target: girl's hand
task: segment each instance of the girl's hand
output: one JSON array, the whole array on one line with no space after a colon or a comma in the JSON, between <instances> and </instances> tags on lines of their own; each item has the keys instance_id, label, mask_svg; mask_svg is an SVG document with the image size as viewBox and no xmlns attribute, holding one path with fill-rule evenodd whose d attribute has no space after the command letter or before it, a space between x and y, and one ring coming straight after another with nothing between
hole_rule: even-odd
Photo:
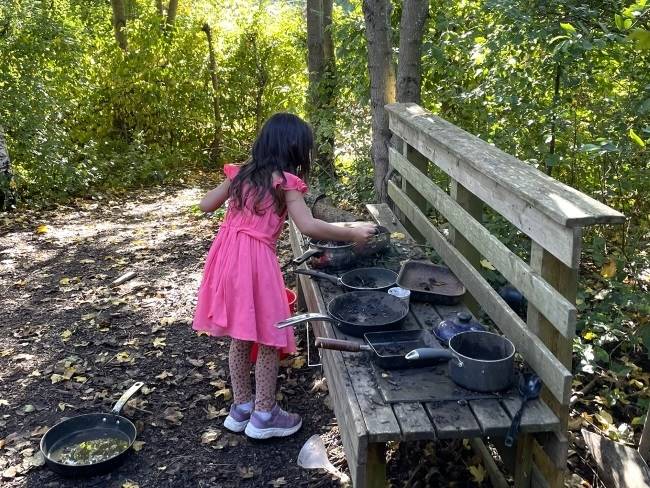
<instances>
[{"instance_id":1,"label":"girl's hand","mask_svg":"<svg viewBox=\"0 0 650 488\"><path fill-rule=\"evenodd\" d=\"M352 233L352 241L358 244L364 244L372 237L377 234L377 226L372 224L366 224L361 226L355 227L351 229Z\"/></svg>"}]
</instances>

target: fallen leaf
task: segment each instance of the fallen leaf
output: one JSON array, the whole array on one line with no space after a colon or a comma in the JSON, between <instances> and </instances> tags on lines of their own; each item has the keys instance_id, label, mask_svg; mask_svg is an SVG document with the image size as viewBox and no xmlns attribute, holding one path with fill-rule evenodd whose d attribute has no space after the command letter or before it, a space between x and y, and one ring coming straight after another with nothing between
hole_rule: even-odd
<instances>
[{"instance_id":1,"label":"fallen leaf","mask_svg":"<svg viewBox=\"0 0 650 488\"><path fill-rule=\"evenodd\" d=\"M40 451L36 453L29 456L24 459L24 464L27 468L44 466L45 462L45 458L42 452Z\"/></svg>"},{"instance_id":2,"label":"fallen leaf","mask_svg":"<svg viewBox=\"0 0 650 488\"><path fill-rule=\"evenodd\" d=\"M614 259L610 259L607 263L602 266L600 274L605 278L610 279L608 278L613 278L616 274L617 266L616 262Z\"/></svg>"},{"instance_id":3,"label":"fallen leaf","mask_svg":"<svg viewBox=\"0 0 650 488\"><path fill-rule=\"evenodd\" d=\"M166 420L171 423L175 425L180 424L181 420L184 416L182 412L176 407L169 407L163 411L163 415Z\"/></svg>"},{"instance_id":4,"label":"fallen leaf","mask_svg":"<svg viewBox=\"0 0 650 488\"><path fill-rule=\"evenodd\" d=\"M204 365L205 364L204 360L200 359L193 359L188 357L187 360L190 364L196 367L200 367Z\"/></svg>"},{"instance_id":5,"label":"fallen leaf","mask_svg":"<svg viewBox=\"0 0 650 488\"><path fill-rule=\"evenodd\" d=\"M70 278L66 277L63 278L59 280L59 282L60 285L66 286L70 284Z\"/></svg>"},{"instance_id":6,"label":"fallen leaf","mask_svg":"<svg viewBox=\"0 0 650 488\"><path fill-rule=\"evenodd\" d=\"M132 446L134 451L138 452L141 451L145 443L144 441L134 441Z\"/></svg>"},{"instance_id":7,"label":"fallen leaf","mask_svg":"<svg viewBox=\"0 0 650 488\"><path fill-rule=\"evenodd\" d=\"M162 348L166 347L166 343L165 342L166 338L162 337L163 338L155 338L153 341L153 346L157 348Z\"/></svg>"},{"instance_id":8,"label":"fallen leaf","mask_svg":"<svg viewBox=\"0 0 650 488\"><path fill-rule=\"evenodd\" d=\"M327 392L328 390L327 382L325 377L321 377L314 380L314 382L310 391L310 393L314 393L318 391L323 392Z\"/></svg>"},{"instance_id":9,"label":"fallen leaf","mask_svg":"<svg viewBox=\"0 0 650 488\"><path fill-rule=\"evenodd\" d=\"M121 486L121 488L139 488L139 484L130 480L126 480Z\"/></svg>"},{"instance_id":10,"label":"fallen leaf","mask_svg":"<svg viewBox=\"0 0 650 488\"><path fill-rule=\"evenodd\" d=\"M72 335L72 330L71 332L68 328L61 333L61 338L65 341L67 341Z\"/></svg>"},{"instance_id":11,"label":"fallen leaf","mask_svg":"<svg viewBox=\"0 0 650 488\"><path fill-rule=\"evenodd\" d=\"M26 413L30 413L35 411L35 409L34 405L30 404L26 404L22 409L23 412Z\"/></svg>"},{"instance_id":12,"label":"fallen leaf","mask_svg":"<svg viewBox=\"0 0 650 488\"><path fill-rule=\"evenodd\" d=\"M280 477L276 479L269 481L268 484L275 488L286 485L287 484L287 480L286 482L285 477Z\"/></svg>"},{"instance_id":13,"label":"fallen leaf","mask_svg":"<svg viewBox=\"0 0 650 488\"><path fill-rule=\"evenodd\" d=\"M133 361L128 352L124 351L118 353L115 357L118 363L128 362Z\"/></svg>"},{"instance_id":14,"label":"fallen leaf","mask_svg":"<svg viewBox=\"0 0 650 488\"><path fill-rule=\"evenodd\" d=\"M255 475L254 470L252 466L247 466L249 467L238 467L238 469L240 476L244 479L249 479L254 477Z\"/></svg>"},{"instance_id":15,"label":"fallen leaf","mask_svg":"<svg viewBox=\"0 0 650 488\"><path fill-rule=\"evenodd\" d=\"M201 436L201 443L204 444L209 444L217 440L221 435L221 431L217 429L213 429L211 428L204 432Z\"/></svg>"},{"instance_id":16,"label":"fallen leaf","mask_svg":"<svg viewBox=\"0 0 650 488\"><path fill-rule=\"evenodd\" d=\"M0 399L0 406L9 406L9 404L8 400L4 399Z\"/></svg>"},{"instance_id":17,"label":"fallen leaf","mask_svg":"<svg viewBox=\"0 0 650 488\"><path fill-rule=\"evenodd\" d=\"M214 395L215 398L220 398L218 397L223 396L224 401L228 401L232 399L232 393L230 389L228 388L224 388L215 392Z\"/></svg>"},{"instance_id":18,"label":"fallen leaf","mask_svg":"<svg viewBox=\"0 0 650 488\"><path fill-rule=\"evenodd\" d=\"M49 232L49 228L47 225L43 224L44 225L39 225L36 230L36 233L39 234L44 234L48 232Z\"/></svg>"},{"instance_id":19,"label":"fallen leaf","mask_svg":"<svg viewBox=\"0 0 650 488\"><path fill-rule=\"evenodd\" d=\"M219 410L215 409L217 408L210 404L209 404L207 408L207 419L210 420L217 418L224 417L228 416L228 411L225 407Z\"/></svg>"},{"instance_id":20,"label":"fallen leaf","mask_svg":"<svg viewBox=\"0 0 650 488\"><path fill-rule=\"evenodd\" d=\"M16 466L11 466L3 471L2 473L2 477L5 478L9 478L9 479L13 478L17 475L17 471Z\"/></svg>"},{"instance_id":21,"label":"fallen leaf","mask_svg":"<svg viewBox=\"0 0 650 488\"><path fill-rule=\"evenodd\" d=\"M173 325L175 321L175 318L173 317L162 317L164 318L160 319L160 324L164 326Z\"/></svg>"},{"instance_id":22,"label":"fallen leaf","mask_svg":"<svg viewBox=\"0 0 650 488\"><path fill-rule=\"evenodd\" d=\"M301 356L297 356L292 362L291 367L294 369L299 369L303 367L306 363L305 357Z\"/></svg>"},{"instance_id":23,"label":"fallen leaf","mask_svg":"<svg viewBox=\"0 0 650 488\"><path fill-rule=\"evenodd\" d=\"M154 377L157 379L164 380L169 377L172 377L175 376L171 373L167 371L163 371L162 373Z\"/></svg>"},{"instance_id":24,"label":"fallen leaf","mask_svg":"<svg viewBox=\"0 0 650 488\"><path fill-rule=\"evenodd\" d=\"M472 477L476 483L481 484L484 480L487 474L485 469L482 464L477 465L469 467L469 470L472 476Z\"/></svg>"},{"instance_id":25,"label":"fallen leaf","mask_svg":"<svg viewBox=\"0 0 650 488\"><path fill-rule=\"evenodd\" d=\"M496 270L496 269L489 260L485 259L482 259L480 262L481 265L485 268L489 270Z\"/></svg>"}]
</instances>

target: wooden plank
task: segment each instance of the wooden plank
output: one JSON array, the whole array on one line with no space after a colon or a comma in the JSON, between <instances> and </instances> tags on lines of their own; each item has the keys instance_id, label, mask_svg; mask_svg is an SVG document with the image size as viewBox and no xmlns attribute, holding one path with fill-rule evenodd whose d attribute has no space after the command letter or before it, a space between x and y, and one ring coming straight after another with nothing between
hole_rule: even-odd
<instances>
[{"instance_id":1,"label":"wooden plank","mask_svg":"<svg viewBox=\"0 0 650 488\"><path fill-rule=\"evenodd\" d=\"M368 463L366 467L366 485L353 485L357 488L382 488L386 486L386 445L383 443L373 443L368 445Z\"/></svg>"},{"instance_id":2,"label":"wooden plank","mask_svg":"<svg viewBox=\"0 0 650 488\"><path fill-rule=\"evenodd\" d=\"M449 222L456 230L451 234L462 234L468 242L463 245L473 253L472 248L476 250L475 263L468 259L476 269L480 255L485 256L503 275L508 281L521 291L528 301L536 306L560 332L565 337L572 338L575 333L576 307L494 236L473 215L415 168L392 148L389 154L390 164L406 178ZM466 189L460 189L466 206L470 206ZM478 208L474 208L474 213L478 213ZM469 255L464 252L466 259Z\"/></svg>"},{"instance_id":3,"label":"wooden plank","mask_svg":"<svg viewBox=\"0 0 650 488\"><path fill-rule=\"evenodd\" d=\"M505 476L501 472L496 464L492 455L481 438L476 438L470 439L470 444L475 452L480 455L486 468L491 483L494 488L509 488L509 484L506 480Z\"/></svg>"},{"instance_id":4,"label":"wooden plank","mask_svg":"<svg viewBox=\"0 0 650 488\"><path fill-rule=\"evenodd\" d=\"M482 431L485 436L504 436L507 432L511 424L511 419L501 405L498 400L474 400L469 402L470 407L480 426Z\"/></svg>"},{"instance_id":5,"label":"wooden plank","mask_svg":"<svg viewBox=\"0 0 650 488\"><path fill-rule=\"evenodd\" d=\"M553 431L559 428L560 423L558 418L552 411L543 401L537 399L527 402L522 416L520 428L520 432L540 432ZM501 401L506 411L511 418L514 417L521 404L521 399L517 398L504 398Z\"/></svg>"},{"instance_id":6,"label":"wooden plank","mask_svg":"<svg viewBox=\"0 0 650 488\"><path fill-rule=\"evenodd\" d=\"M533 436L529 434L522 434L517 440L516 447L516 456L514 476L514 488L529 488L531 484L532 469L533 465L532 453L532 449Z\"/></svg>"},{"instance_id":7,"label":"wooden plank","mask_svg":"<svg viewBox=\"0 0 650 488\"><path fill-rule=\"evenodd\" d=\"M393 183L389 181L388 190L389 196L418 227L426 238L454 273L474 296L503 333L512 341L517 349L536 372L554 396L562 403L568 403L571 387L572 373L549 350L539 337L530 331L517 315L492 288L487 282L443 236L419 209L412 204L401 190Z\"/></svg>"},{"instance_id":8,"label":"wooden plank","mask_svg":"<svg viewBox=\"0 0 650 488\"><path fill-rule=\"evenodd\" d=\"M421 154L403 141L400 141L401 147L401 153L406 160L424 174L428 174L428 160ZM427 200L404 178L402 178L402 190L406 193L416 206L426 213L428 205ZM423 243L424 238L415 227L408 222L403 222L410 235L416 242Z\"/></svg>"},{"instance_id":9,"label":"wooden plank","mask_svg":"<svg viewBox=\"0 0 650 488\"><path fill-rule=\"evenodd\" d=\"M374 220L387 228L389 232L400 232L405 233L405 229L393 213L388 205L384 203L379 204L367 204L366 208Z\"/></svg>"},{"instance_id":10,"label":"wooden plank","mask_svg":"<svg viewBox=\"0 0 650 488\"><path fill-rule=\"evenodd\" d=\"M531 477L531 488L550 488L549 484L546 480L537 466L533 464L532 468Z\"/></svg>"},{"instance_id":11,"label":"wooden plank","mask_svg":"<svg viewBox=\"0 0 650 488\"><path fill-rule=\"evenodd\" d=\"M397 403L393 405L393 409L401 430L401 440L407 441L422 440L428 439L432 441L436 439L435 429L424 408L421 403Z\"/></svg>"},{"instance_id":12,"label":"wooden plank","mask_svg":"<svg viewBox=\"0 0 650 488\"><path fill-rule=\"evenodd\" d=\"M537 467L539 472L540 476L550 488L563 488L566 469L566 461L562 469L558 468L542 449L538 442L534 442L532 446L532 452L534 467Z\"/></svg>"},{"instance_id":13,"label":"wooden plank","mask_svg":"<svg viewBox=\"0 0 650 488\"><path fill-rule=\"evenodd\" d=\"M627 488L650 487L650 470L638 451L622 444L616 443L598 434L582 429L582 435L595 462L599 473L606 486L613 488Z\"/></svg>"},{"instance_id":14,"label":"wooden plank","mask_svg":"<svg viewBox=\"0 0 650 488\"><path fill-rule=\"evenodd\" d=\"M482 435L481 428L469 407L466 403L460 404L450 402L426 403L425 408L436 430L437 439L467 438L478 437Z\"/></svg>"},{"instance_id":15,"label":"wooden plank","mask_svg":"<svg viewBox=\"0 0 650 488\"><path fill-rule=\"evenodd\" d=\"M450 183L450 198L466 215L470 216L470 220L477 223L482 227L483 202L475 196L453 178ZM449 222L451 225L449 236L449 241L467 260L476 269L480 268L481 255L472 242L466 238L461 229L465 229L465 224L460 222L453 224ZM470 293L466 293L463 301L474 315L480 314L480 306L477 301Z\"/></svg>"},{"instance_id":16,"label":"wooden plank","mask_svg":"<svg viewBox=\"0 0 650 488\"><path fill-rule=\"evenodd\" d=\"M389 126L391 131L430 159L435 162L435 153L440 149L448 151L458 160L457 165L462 168L470 167L479 172L483 179L492 180L508 191L512 199L522 200L562 226L581 227L596 224L624 222L624 216L620 213L596 200L560 182L475 136L411 103L386 105L386 109L389 113Z\"/></svg>"}]
</instances>

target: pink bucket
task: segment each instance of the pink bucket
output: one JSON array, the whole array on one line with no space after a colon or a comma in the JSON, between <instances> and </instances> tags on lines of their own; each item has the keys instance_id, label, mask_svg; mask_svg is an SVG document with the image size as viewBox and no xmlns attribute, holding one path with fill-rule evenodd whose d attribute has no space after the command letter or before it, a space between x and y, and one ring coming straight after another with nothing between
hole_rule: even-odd
<instances>
[{"instance_id":1,"label":"pink bucket","mask_svg":"<svg viewBox=\"0 0 650 488\"><path fill-rule=\"evenodd\" d=\"M291 314L295 314L297 309L297 294L293 290L286 288L285 290ZM253 344L251 350L250 359L252 363L255 363L257 358L258 348L257 344ZM288 355L283 353L280 356L281 359Z\"/></svg>"}]
</instances>

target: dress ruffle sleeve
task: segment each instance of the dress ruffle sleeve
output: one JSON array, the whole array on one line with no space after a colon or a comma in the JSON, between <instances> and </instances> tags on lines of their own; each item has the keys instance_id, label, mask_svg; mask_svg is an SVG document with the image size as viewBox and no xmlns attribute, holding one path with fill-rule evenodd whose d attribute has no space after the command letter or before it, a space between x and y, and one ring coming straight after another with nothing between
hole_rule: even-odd
<instances>
[{"instance_id":1,"label":"dress ruffle sleeve","mask_svg":"<svg viewBox=\"0 0 650 488\"><path fill-rule=\"evenodd\" d=\"M225 164L223 170L227 178L232 181L236 176L238 173L240 169L240 167L236 165L232 164Z\"/></svg>"},{"instance_id":2,"label":"dress ruffle sleeve","mask_svg":"<svg viewBox=\"0 0 650 488\"><path fill-rule=\"evenodd\" d=\"M308 187L304 181L300 178L288 172L284 172L285 181L280 180L276 181L275 186L280 188L286 191L291 190L295 190L300 192L304 194L308 191Z\"/></svg>"}]
</instances>

